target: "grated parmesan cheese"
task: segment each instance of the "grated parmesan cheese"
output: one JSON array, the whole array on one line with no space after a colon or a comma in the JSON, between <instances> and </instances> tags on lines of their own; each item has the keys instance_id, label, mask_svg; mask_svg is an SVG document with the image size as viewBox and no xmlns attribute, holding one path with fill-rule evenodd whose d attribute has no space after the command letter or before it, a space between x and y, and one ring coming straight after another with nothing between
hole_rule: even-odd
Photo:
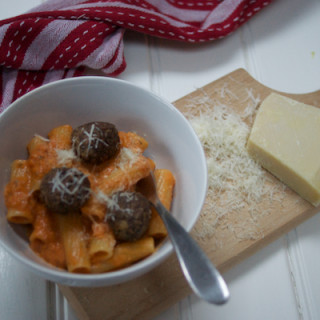
<instances>
[{"instance_id":1,"label":"grated parmesan cheese","mask_svg":"<svg viewBox=\"0 0 320 320\"><path fill-rule=\"evenodd\" d=\"M34 136L39 138L44 141L49 142L50 140L49 139L42 136L38 134L35 134Z\"/></svg>"},{"instance_id":2,"label":"grated parmesan cheese","mask_svg":"<svg viewBox=\"0 0 320 320\"><path fill-rule=\"evenodd\" d=\"M115 195L117 191L115 191L110 195L105 194L105 193L100 190L98 190L97 194L96 192L96 197L98 201L107 205L108 211L112 211L121 210L130 214L134 213L134 209L129 207L127 208L120 208L119 203L115 196L113 195ZM126 197L128 202L130 202L134 197L134 193L130 192L123 191L121 194L122 198L124 196ZM111 219L114 219L114 214L110 214Z\"/></svg>"},{"instance_id":3,"label":"grated parmesan cheese","mask_svg":"<svg viewBox=\"0 0 320 320\"><path fill-rule=\"evenodd\" d=\"M58 165L65 165L77 159L77 158L74 152L73 153L73 149L64 150L60 149L56 149L56 150Z\"/></svg>"},{"instance_id":4,"label":"grated parmesan cheese","mask_svg":"<svg viewBox=\"0 0 320 320\"><path fill-rule=\"evenodd\" d=\"M127 166L128 165L130 167L137 161L139 157L139 153L137 153L128 148L122 147L118 159L119 159L118 166L121 170L124 170L125 166Z\"/></svg>"},{"instance_id":5,"label":"grated parmesan cheese","mask_svg":"<svg viewBox=\"0 0 320 320\"><path fill-rule=\"evenodd\" d=\"M101 191L102 190L97 190L99 191L95 194L98 201L102 203L104 203L110 208L113 210L118 210L120 208L117 201L113 199L112 195L108 195Z\"/></svg>"},{"instance_id":6,"label":"grated parmesan cheese","mask_svg":"<svg viewBox=\"0 0 320 320\"><path fill-rule=\"evenodd\" d=\"M210 97L204 91L202 97L194 99L187 107L187 117L199 138L206 153L208 172L208 200L202 213L207 218L198 233L204 237L213 235L215 229L221 222L226 215L235 214L248 207L251 222L244 221L242 226L225 225L224 227L232 230L236 237L243 239L261 237L257 222L257 214L264 214L258 211L258 206L264 197L269 197L270 201L274 200L275 188L279 189L280 185L274 187L262 167L251 158L246 149L246 143L251 129L245 121L252 120L260 101L259 97L254 97L252 90L247 89L247 98L239 103L248 103L242 114L236 113L230 106ZM227 95L234 100L240 99L224 85L219 95L223 98ZM253 226L251 230L249 226L250 222Z\"/></svg>"}]
</instances>

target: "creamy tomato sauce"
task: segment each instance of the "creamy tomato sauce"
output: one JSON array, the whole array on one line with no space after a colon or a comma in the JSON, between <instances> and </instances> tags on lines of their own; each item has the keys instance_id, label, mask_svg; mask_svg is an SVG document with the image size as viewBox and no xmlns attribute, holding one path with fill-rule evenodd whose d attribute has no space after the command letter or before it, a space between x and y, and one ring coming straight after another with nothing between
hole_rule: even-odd
<instances>
[{"instance_id":1,"label":"creamy tomato sauce","mask_svg":"<svg viewBox=\"0 0 320 320\"><path fill-rule=\"evenodd\" d=\"M98 194L100 189L106 193L108 193L117 188L126 189L148 175L154 164L151 160L141 155L147 147L147 141L134 133L119 132L120 142L120 151L114 159L98 166L84 164L73 157L66 157L63 162L58 156L58 151L65 150L71 153L71 137L72 127L67 125L52 130L49 134L49 139L36 136L28 145L29 156L27 160L19 160L15 165L14 175L5 188L5 202L8 209L8 221L16 223L30 223L33 228L30 238L30 247L47 262L57 267L66 269L67 263L62 234L59 225L57 214L50 212L42 202L39 196L39 187L42 179L51 169L61 166L77 168L89 178L93 195ZM81 209L84 228L84 237L98 237L110 231L108 226L104 221L104 215L106 204L100 201L99 197L91 197L86 205ZM9 218L9 210L21 211L21 218L27 211L31 217L31 221L17 217ZM137 174L124 181L121 177L121 172L132 169L134 164L135 171L138 167Z\"/></svg>"}]
</instances>

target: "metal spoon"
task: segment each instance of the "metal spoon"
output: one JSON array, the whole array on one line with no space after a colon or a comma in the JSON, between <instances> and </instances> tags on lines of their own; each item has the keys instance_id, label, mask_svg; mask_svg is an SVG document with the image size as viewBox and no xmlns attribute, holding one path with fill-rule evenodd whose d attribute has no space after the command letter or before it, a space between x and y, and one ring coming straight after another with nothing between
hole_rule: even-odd
<instances>
[{"instance_id":1,"label":"metal spoon","mask_svg":"<svg viewBox=\"0 0 320 320\"><path fill-rule=\"evenodd\" d=\"M150 194L148 195L151 202L156 209L163 221L166 227L172 243L177 255L182 270L186 279L196 295L207 302L220 305L225 303L229 298L230 294L226 284L221 275L198 245L189 234L165 208L160 201L157 195L154 174L152 172L148 178L148 185Z\"/></svg>"}]
</instances>

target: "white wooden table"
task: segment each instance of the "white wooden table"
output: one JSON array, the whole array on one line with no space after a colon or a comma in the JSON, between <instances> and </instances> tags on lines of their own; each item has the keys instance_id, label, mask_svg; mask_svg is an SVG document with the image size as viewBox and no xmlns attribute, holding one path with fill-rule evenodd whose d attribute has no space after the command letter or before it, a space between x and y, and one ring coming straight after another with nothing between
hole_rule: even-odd
<instances>
[{"instance_id":1,"label":"white wooden table","mask_svg":"<svg viewBox=\"0 0 320 320\"><path fill-rule=\"evenodd\" d=\"M220 41L198 45L180 43L147 37L143 35L127 32L125 38L125 55L128 67L119 77L151 90L169 100L173 101L198 88L240 67L244 68L256 79L266 85L278 90L293 93L304 93L320 89L320 0L276 0L271 5L263 10L250 21L230 36ZM231 319L316 320L320 319L320 214L316 216L262 250L225 274L225 278L231 291L231 301L222 307L208 305L192 295L160 315L154 320L188 320ZM23 268L0 247L0 320L28 319L77 320L76 316L55 285L39 278ZM0 19L17 15L42 2L41 0L1 0Z\"/></svg>"}]
</instances>

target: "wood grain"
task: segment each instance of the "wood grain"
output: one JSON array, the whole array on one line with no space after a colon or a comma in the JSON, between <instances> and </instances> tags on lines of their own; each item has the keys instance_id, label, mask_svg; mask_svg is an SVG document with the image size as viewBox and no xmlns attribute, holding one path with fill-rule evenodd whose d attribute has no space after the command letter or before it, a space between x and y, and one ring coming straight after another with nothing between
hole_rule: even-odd
<instances>
[{"instance_id":1,"label":"wood grain","mask_svg":"<svg viewBox=\"0 0 320 320\"><path fill-rule=\"evenodd\" d=\"M127 283L110 287L94 288L80 288L59 286L61 290L75 311L80 320L116 320L134 319L145 320L150 319L176 303L191 293L189 288L181 272L174 253L161 265L147 274ZM203 225L207 225L211 223L207 215L201 215L196 225L191 233L221 272L223 273L298 225L320 211L320 209L313 207L289 189L285 189L282 201L271 205L267 200L261 205L261 212L266 210L269 214L262 214L256 222L255 236L239 237L228 228L222 227L228 224L239 225L252 220L246 207L235 215L227 215L224 222L217 226L214 231L214 236L201 236L201 229ZM224 103L231 105L236 112L242 112L246 105L247 93L246 89L250 89L254 96L259 96L261 101L274 90L264 86L256 81L244 69L239 69L178 100L174 104L181 112L186 112L186 105L195 99L200 99L204 94L222 99ZM300 95L293 94L279 93L308 104L320 107L320 91ZM228 87L234 96L221 95L221 90ZM274 183L280 183L275 178ZM208 197L206 201L212 201Z\"/></svg>"}]
</instances>

